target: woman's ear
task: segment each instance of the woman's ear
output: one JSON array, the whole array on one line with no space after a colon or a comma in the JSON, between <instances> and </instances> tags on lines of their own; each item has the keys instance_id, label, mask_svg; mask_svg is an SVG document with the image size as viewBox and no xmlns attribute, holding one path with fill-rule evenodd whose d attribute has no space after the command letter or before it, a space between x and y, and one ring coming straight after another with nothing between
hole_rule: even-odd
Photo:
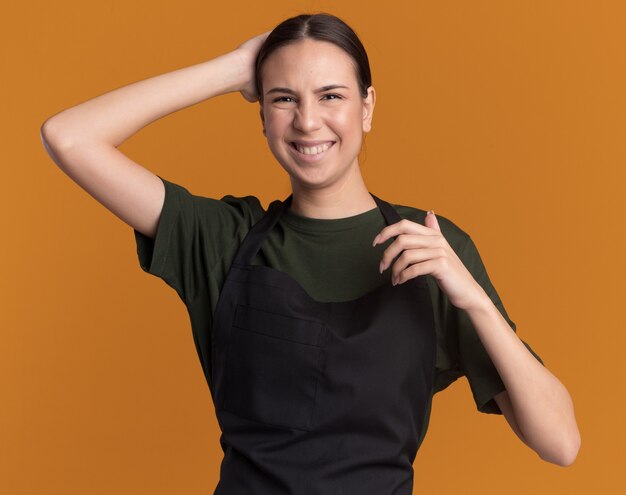
<instances>
[{"instance_id":1,"label":"woman's ear","mask_svg":"<svg viewBox=\"0 0 626 495\"><path fill-rule=\"evenodd\" d=\"M370 86L368 89L368 93L367 97L363 99L363 132L367 133L371 131L372 125L372 121L373 113L376 101L376 93L374 87Z\"/></svg>"}]
</instances>

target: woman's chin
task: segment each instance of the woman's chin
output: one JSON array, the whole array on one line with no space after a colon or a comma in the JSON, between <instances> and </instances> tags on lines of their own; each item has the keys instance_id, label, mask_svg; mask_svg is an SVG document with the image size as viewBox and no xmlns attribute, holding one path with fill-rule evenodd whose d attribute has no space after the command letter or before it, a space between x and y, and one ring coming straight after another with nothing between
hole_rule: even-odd
<instances>
[{"instance_id":1,"label":"woman's chin","mask_svg":"<svg viewBox=\"0 0 626 495\"><path fill-rule=\"evenodd\" d=\"M329 186L333 182L331 177L330 177L325 173L318 173L314 174L308 173L290 173L290 180L293 190L304 189L321 189Z\"/></svg>"}]
</instances>

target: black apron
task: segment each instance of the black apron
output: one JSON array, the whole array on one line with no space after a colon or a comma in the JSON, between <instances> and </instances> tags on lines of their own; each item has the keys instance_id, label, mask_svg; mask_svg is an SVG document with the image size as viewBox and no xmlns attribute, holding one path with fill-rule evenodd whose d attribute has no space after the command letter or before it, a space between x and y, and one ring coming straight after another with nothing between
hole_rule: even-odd
<instances>
[{"instance_id":1,"label":"black apron","mask_svg":"<svg viewBox=\"0 0 626 495\"><path fill-rule=\"evenodd\" d=\"M312 298L296 280L286 273L270 267L251 264L261 244L292 200L292 194L286 200L275 203L247 234L238 250L218 299L212 330L211 391L218 421L222 431L220 442L224 454L215 495L412 495L413 463L420 444L419 438L429 419L426 414L433 391L436 355L436 339L433 311L426 276L422 275L396 286L386 283L357 299L343 302L319 302ZM389 225L401 220L393 206L371 194Z\"/></svg>"}]
</instances>

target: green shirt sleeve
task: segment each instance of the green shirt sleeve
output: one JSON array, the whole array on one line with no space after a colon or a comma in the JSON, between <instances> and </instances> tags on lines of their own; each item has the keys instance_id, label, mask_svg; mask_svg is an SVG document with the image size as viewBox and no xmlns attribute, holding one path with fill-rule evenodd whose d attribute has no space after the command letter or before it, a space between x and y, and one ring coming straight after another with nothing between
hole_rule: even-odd
<instances>
[{"instance_id":1,"label":"green shirt sleeve","mask_svg":"<svg viewBox=\"0 0 626 495\"><path fill-rule=\"evenodd\" d=\"M450 309L455 313L449 320L455 324L458 337L458 360L469 383L478 411L485 413L502 414L493 397L506 389L493 363L476 332L475 328L466 312L450 305ZM500 298L489 277L480 255L473 240L468 236L460 257L468 270L482 287L514 331L516 331L516 324L510 319ZM533 350L528 343L522 340L522 342L538 361L544 364L542 360Z\"/></svg>"},{"instance_id":2,"label":"green shirt sleeve","mask_svg":"<svg viewBox=\"0 0 626 495\"><path fill-rule=\"evenodd\" d=\"M259 201L255 196L235 197L228 194L219 200L191 194L186 188L158 176L163 182L165 189L165 198L154 241L133 228L136 243L138 260L142 270L160 278L169 286L174 289L185 304L191 304L206 288L212 271L229 245L241 239L247 229L255 220L254 212L261 210Z\"/></svg>"}]
</instances>

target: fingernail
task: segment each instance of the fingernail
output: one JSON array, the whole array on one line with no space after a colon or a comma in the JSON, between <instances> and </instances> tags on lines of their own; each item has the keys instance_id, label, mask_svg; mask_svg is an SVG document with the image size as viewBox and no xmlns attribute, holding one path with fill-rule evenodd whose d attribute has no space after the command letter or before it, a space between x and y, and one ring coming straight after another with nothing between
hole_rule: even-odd
<instances>
[{"instance_id":1,"label":"fingernail","mask_svg":"<svg viewBox=\"0 0 626 495\"><path fill-rule=\"evenodd\" d=\"M372 245L375 246L379 239L379 236L376 236L374 239L374 240Z\"/></svg>"},{"instance_id":2,"label":"fingernail","mask_svg":"<svg viewBox=\"0 0 626 495\"><path fill-rule=\"evenodd\" d=\"M379 269L381 275L383 271L383 265L382 260L379 264Z\"/></svg>"}]
</instances>

